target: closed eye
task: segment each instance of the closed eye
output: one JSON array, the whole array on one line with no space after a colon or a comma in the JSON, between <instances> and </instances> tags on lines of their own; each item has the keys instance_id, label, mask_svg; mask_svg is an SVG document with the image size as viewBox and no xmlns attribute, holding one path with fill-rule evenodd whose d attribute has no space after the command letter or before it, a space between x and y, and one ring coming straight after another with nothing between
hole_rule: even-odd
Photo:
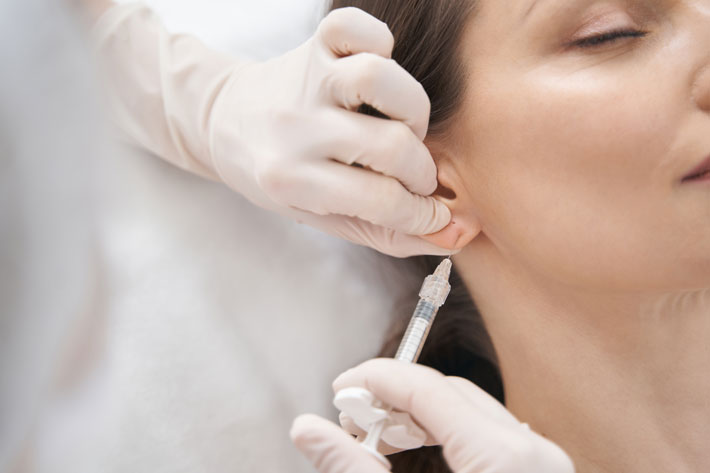
<instances>
[{"instance_id":1,"label":"closed eye","mask_svg":"<svg viewBox=\"0 0 710 473\"><path fill-rule=\"evenodd\" d=\"M648 32L641 31L630 29L625 29L623 30L617 30L585 38L572 42L570 45L581 48L592 48L597 47L606 43L612 43L621 38L628 37L642 37L648 34Z\"/></svg>"}]
</instances>

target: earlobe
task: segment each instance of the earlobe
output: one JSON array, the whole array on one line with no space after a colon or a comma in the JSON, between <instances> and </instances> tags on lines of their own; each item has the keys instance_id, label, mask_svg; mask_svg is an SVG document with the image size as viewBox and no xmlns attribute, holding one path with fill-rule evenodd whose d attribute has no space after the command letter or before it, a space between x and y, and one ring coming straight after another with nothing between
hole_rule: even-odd
<instances>
[{"instance_id":1,"label":"earlobe","mask_svg":"<svg viewBox=\"0 0 710 473\"><path fill-rule=\"evenodd\" d=\"M481 230L481 225L479 220L472 208L468 192L463 186L463 181L460 177L459 172L448 155L438 156L433 148L432 152L437 159L438 179L439 184L432 196L447 206L451 210L452 218L448 225L438 232L419 237L440 247L455 251L462 249L470 243L478 234Z\"/></svg>"},{"instance_id":2,"label":"earlobe","mask_svg":"<svg viewBox=\"0 0 710 473\"><path fill-rule=\"evenodd\" d=\"M481 229L478 219L476 218L469 219L464 216L458 216L454 210L450 208L452 215L452 219L448 225L438 232L426 235L422 235L419 237L439 247L455 251L462 249L466 246L477 236Z\"/></svg>"},{"instance_id":3,"label":"earlobe","mask_svg":"<svg viewBox=\"0 0 710 473\"><path fill-rule=\"evenodd\" d=\"M452 220L448 225L438 232L426 235L421 235L420 238L439 247L455 251L457 251L468 245L480 231L480 227L476 227L456 219L453 215Z\"/></svg>"}]
</instances>

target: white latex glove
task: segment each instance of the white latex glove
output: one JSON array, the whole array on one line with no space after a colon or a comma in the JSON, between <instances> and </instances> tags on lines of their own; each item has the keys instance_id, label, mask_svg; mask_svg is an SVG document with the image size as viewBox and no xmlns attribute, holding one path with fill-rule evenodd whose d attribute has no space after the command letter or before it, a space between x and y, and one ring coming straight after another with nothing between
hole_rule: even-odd
<instances>
[{"instance_id":1,"label":"white latex glove","mask_svg":"<svg viewBox=\"0 0 710 473\"><path fill-rule=\"evenodd\" d=\"M440 444L449 467L456 473L575 473L573 462L559 446L531 430L526 424L522 424L499 402L472 383L462 378L446 377L431 368L390 359L374 359L340 375L333 384L334 392L351 387L365 387L380 400L398 410L407 412L427 431L430 438L428 444ZM325 419L310 414L297 417L292 427L290 436L295 444L321 473L368 473L387 472L386 468L367 451L349 434Z\"/></svg>"},{"instance_id":2,"label":"white latex glove","mask_svg":"<svg viewBox=\"0 0 710 473\"><path fill-rule=\"evenodd\" d=\"M118 126L131 140L189 171L224 182L259 206L290 217L356 243L366 245L393 256L452 253L414 236L434 233L446 226L451 219L448 207L429 196L437 187L436 170L432 157L422 141L427 131L430 103L422 86L390 58L394 39L385 24L358 9L349 8L331 12L307 42L283 56L261 63L241 60L210 50L192 36L169 34L150 10L138 3L113 6L99 18L95 27L100 57L106 61L112 111ZM365 102L393 119L389 120L359 114L354 110Z\"/></svg>"}]
</instances>

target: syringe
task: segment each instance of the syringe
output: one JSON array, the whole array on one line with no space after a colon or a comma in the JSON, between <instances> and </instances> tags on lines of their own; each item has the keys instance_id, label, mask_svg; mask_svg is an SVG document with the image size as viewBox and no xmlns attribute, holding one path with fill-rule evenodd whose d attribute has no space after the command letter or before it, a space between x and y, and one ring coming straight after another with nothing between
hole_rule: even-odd
<instances>
[{"instance_id":1,"label":"syringe","mask_svg":"<svg viewBox=\"0 0 710 473\"><path fill-rule=\"evenodd\" d=\"M431 326L440 306L445 302L450 290L449 278L452 265L451 259L447 258L440 263L433 274L426 277L419 292L420 299L415 309L396 354L395 359L411 363L416 363ZM392 408L386 407L387 417L373 424L361 444L365 448L389 469L392 465L377 449L381 436Z\"/></svg>"}]
</instances>

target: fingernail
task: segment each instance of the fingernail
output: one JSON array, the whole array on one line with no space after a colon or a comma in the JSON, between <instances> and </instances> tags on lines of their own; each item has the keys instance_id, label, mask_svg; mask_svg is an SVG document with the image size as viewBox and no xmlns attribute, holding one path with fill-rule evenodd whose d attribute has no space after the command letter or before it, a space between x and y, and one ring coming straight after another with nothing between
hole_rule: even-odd
<instances>
[{"instance_id":1,"label":"fingernail","mask_svg":"<svg viewBox=\"0 0 710 473\"><path fill-rule=\"evenodd\" d=\"M436 200L435 199L437 209L436 210L437 214L441 215L441 219L445 219L445 223L447 224L451 221L451 217L452 218L450 209L444 204Z\"/></svg>"}]
</instances>

